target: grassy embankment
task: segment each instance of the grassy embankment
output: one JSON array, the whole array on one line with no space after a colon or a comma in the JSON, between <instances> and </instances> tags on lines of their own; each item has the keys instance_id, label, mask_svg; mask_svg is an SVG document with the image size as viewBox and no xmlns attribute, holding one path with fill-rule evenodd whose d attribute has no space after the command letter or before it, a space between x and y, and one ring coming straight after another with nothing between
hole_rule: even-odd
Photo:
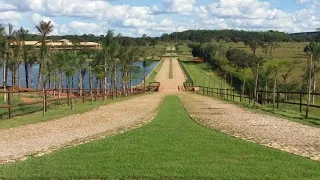
<instances>
[{"instance_id":1,"label":"grassy embankment","mask_svg":"<svg viewBox=\"0 0 320 180\"><path fill-rule=\"evenodd\" d=\"M286 118L300 123L320 127L320 110L316 108L311 108L310 119L304 119L305 111L305 106L301 114L299 111L299 106L297 105L280 104L279 108L274 111L271 104L260 106L261 105L253 106L253 103L249 104L248 99L240 103L240 98L235 98L235 103L244 107L255 110L255 111L262 112ZM197 85L208 87L219 88L223 87L223 80L213 72L208 69L206 63L197 63L193 62L189 59L185 59L185 61L182 61L182 64L188 72L192 79L195 83ZM230 84L226 87L231 89Z\"/></svg>"},{"instance_id":2,"label":"grassy embankment","mask_svg":"<svg viewBox=\"0 0 320 180\"><path fill-rule=\"evenodd\" d=\"M231 137L201 126L191 120L188 114L176 96L167 96L164 101L156 118L149 125L121 134L74 147L67 148L41 157L34 157L25 161L0 166L0 178L27 179L279 179L283 180L302 179L317 180L320 176L320 163L301 157Z\"/></svg>"}]
</instances>

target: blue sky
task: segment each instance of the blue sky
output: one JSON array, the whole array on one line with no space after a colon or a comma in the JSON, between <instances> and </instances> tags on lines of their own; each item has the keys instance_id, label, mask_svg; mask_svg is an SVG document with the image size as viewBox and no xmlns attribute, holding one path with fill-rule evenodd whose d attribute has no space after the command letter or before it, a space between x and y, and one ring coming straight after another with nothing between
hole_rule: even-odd
<instances>
[{"instance_id":1,"label":"blue sky","mask_svg":"<svg viewBox=\"0 0 320 180\"><path fill-rule=\"evenodd\" d=\"M35 25L41 20L52 21L55 27L53 34L93 34L98 35L106 33L108 29L112 29L119 33L129 36L141 36L145 34L152 36L159 36L164 33L170 33L176 31L182 31L190 29L237 29L254 31L277 30L285 32L290 32L313 31L320 26L320 0L0 0L0 23L4 25L11 23L17 28L21 26L27 28L31 32L35 32Z\"/></svg>"}]
</instances>

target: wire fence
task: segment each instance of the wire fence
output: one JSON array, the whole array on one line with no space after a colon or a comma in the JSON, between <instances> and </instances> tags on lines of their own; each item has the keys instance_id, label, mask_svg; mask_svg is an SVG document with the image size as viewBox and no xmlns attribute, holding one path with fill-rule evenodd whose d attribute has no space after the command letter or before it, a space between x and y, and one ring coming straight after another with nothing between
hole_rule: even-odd
<instances>
[{"instance_id":1,"label":"wire fence","mask_svg":"<svg viewBox=\"0 0 320 180\"><path fill-rule=\"evenodd\" d=\"M221 98L232 101L236 101L241 103L245 103L254 104L262 106L266 105L271 107L274 109L279 109L282 105L284 108L289 107L286 105L290 105L290 107L295 106L295 110L297 110L301 113L304 111L306 111L306 118L310 112L305 110L307 109L308 92L298 91L300 92L294 92L276 91L275 93L272 91L266 91L260 90L256 92L256 97L254 91L248 90L243 92L238 90L232 89L226 89L209 87L199 86L195 86L191 83L186 82L184 85L184 89L187 91L192 91L196 93L208 96ZM317 112L320 112L318 109L320 108L320 93L316 93L312 92L309 107L315 108Z\"/></svg>"}]
</instances>

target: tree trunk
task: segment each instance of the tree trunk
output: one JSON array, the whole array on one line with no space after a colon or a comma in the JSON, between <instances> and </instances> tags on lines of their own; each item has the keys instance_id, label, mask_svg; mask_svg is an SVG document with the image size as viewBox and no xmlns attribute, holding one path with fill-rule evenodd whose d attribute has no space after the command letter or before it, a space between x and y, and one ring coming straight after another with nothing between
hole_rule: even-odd
<instances>
[{"instance_id":1,"label":"tree trunk","mask_svg":"<svg viewBox=\"0 0 320 180\"><path fill-rule=\"evenodd\" d=\"M72 89L70 85L71 84L70 81L70 77L68 82L69 90L69 101L71 108L72 111L74 109L73 104L73 96ZM73 75L71 79L71 80L73 84Z\"/></svg>"},{"instance_id":2,"label":"tree trunk","mask_svg":"<svg viewBox=\"0 0 320 180\"><path fill-rule=\"evenodd\" d=\"M80 68L78 75L78 86L80 98L83 94L83 87L82 89L83 85L83 79L81 71L81 70Z\"/></svg>"},{"instance_id":3,"label":"tree trunk","mask_svg":"<svg viewBox=\"0 0 320 180\"><path fill-rule=\"evenodd\" d=\"M308 90L307 105L306 109L306 113L305 118L309 118L310 101L311 99L311 91L312 87L311 89L312 83L312 67L313 55L312 53L309 61L309 75Z\"/></svg>"},{"instance_id":4,"label":"tree trunk","mask_svg":"<svg viewBox=\"0 0 320 180\"><path fill-rule=\"evenodd\" d=\"M60 100L61 96L61 92L63 80L62 79L62 72L59 73L58 86L58 90L59 88L58 93L58 97Z\"/></svg>"},{"instance_id":5,"label":"tree trunk","mask_svg":"<svg viewBox=\"0 0 320 180\"><path fill-rule=\"evenodd\" d=\"M104 95L103 99L107 98L106 97L107 89L107 59L105 59L104 70Z\"/></svg>"},{"instance_id":6,"label":"tree trunk","mask_svg":"<svg viewBox=\"0 0 320 180\"><path fill-rule=\"evenodd\" d=\"M17 78L18 84L18 89L19 91L21 87L20 82L20 69L18 65L17 73L18 77L17 76L18 80ZM20 96L20 92L18 95Z\"/></svg>"},{"instance_id":7,"label":"tree trunk","mask_svg":"<svg viewBox=\"0 0 320 180\"><path fill-rule=\"evenodd\" d=\"M93 79L91 67L90 65L89 75L88 78L89 76L90 88L89 86L90 90L91 102L92 105L93 103L93 90L92 92L93 86Z\"/></svg>"},{"instance_id":8,"label":"tree trunk","mask_svg":"<svg viewBox=\"0 0 320 180\"><path fill-rule=\"evenodd\" d=\"M316 93L316 75L315 68L312 69L314 69L313 72L314 70L313 77L313 93L315 93ZM312 104L315 104L315 97L317 97L313 94L312 97Z\"/></svg>"},{"instance_id":9,"label":"tree trunk","mask_svg":"<svg viewBox=\"0 0 320 180\"><path fill-rule=\"evenodd\" d=\"M67 103L69 107L70 105L70 78L68 77L66 77L66 82L67 80L66 84L67 94Z\"/></svg>"},{"instance_id":10,"label":"tree trunk","mask_svg":"<svg viewBox=\"0 0 320 180\"><path fill-rule=\"evenodd\" d=\"M258 85L259 73L259 69L260 65L258 62L256 72L255 84L254 93L254 99L253 97L254 101L254 106L256 104L257 94Z\"/></svg>"},{"instance_id":11,"label":"tree trunk","mask_svg":"<svg viewBox=\"0 0 320 180\"><path fill-rule=\"evenodd\" d=\"M113 91L113 97L117 96L116 95L114 92L115 90L116 92L117 86L117 68L116 61L115 59L114 70L114 78Z\"/></svg>"},{"instance_id":12,"label":"tree trunk","mask_svg":"<svg viewBox=\"0 0 320 180\"><path fill-rule=\"evenodd\" d=\"M275 75L274 79L273 92L273 112L275 109L275 105L276 101L275 103L276 99L276 88L277 80L277 76Z\"/></svg>"},{"instance_id":13,"label":"tree trunk","mask_svg":"<svg viewBox=\"0 0 320 180\"><path fill-rule=\"evenodd\" d=\"M53 91L53 98L55 98L56 94L56 85L57 81L56 83L57 79L56 76L57 78L57 72L54 72L54 76L53 85L53 89L52 87Z\"/></svg>"},{"instance_id":14,"label":"tree trunk","mask_svg":"<svg viewBox=\"0 0 320 180\"><path fill-rule=\"evenodd\" d=\"M28 65L26 62L24 65L25 72L25 76L26 88L29 88L29 72Z\"/></svg>"},{"instance_id":15,"label":"tree trunk","mask_svg":"<svg viewBox=\"0 0 320 180\"><path fill-rule=\"evenodd\" d=\"M244 78L243 81L242 91L242 95L243 97L245 93L246 79L247 78Z\"/></svg>"},{"instance_id":16,"label":"tree trunk","mask_svg":"<svg viewBox=\"0 0 320 180\"><path fill-rule=\"evenodd\" d=\"M15 77L16 73L16 70L14 66L12 68L12 90L14 91L15 90L16 80L15 81L16 75Z\"/></svg>"},{"instance_id":17,"label":"tree trunk","mask_svg":"<svg viewBox=\"0 0 320 180\"><path fill-rule=\"evenodd\" d=\"M71 88L73 89L74 87L74 76L71 76L71 84L72 84ZM70 87L70 86L69 85L69 87Z\"/></svg>"},{"instance_id":18,"label":"tree trunk","mask_svg":"<svg viewBox=\"0 0 320 180\"><path fill-rule=\"evenodd\" d=\"M40 89L42 81L42 79L41 70L42 66L40 62L39 67L38 78L38 82L37 89Z\"/></svg>"},{"instance_id":19,"label":"tree trunk","mask_svg":"<svg viewBox=\"0 0 320 180\"><path fill-rule=\"evenodd\" d=\"M4 58L3 62L4 60L3 65L3 90L6 91L6 84L7 86L6 77L6 54L5 53ZM7 102L7 94L5 93L3 94L4 102Z\"/></svg>"},{"instance_id":20,"label":"tree trunk","mask_svg":"<svg viewBox=\"0 0 320 180\"><path fill-rule=\"evenodd\" d=\"M268 78L266 78L265 89L266 93L265 94L266 104L270 104L269 103L268 99L269 98L268 94L269 96L268 91Z\"/></svg>"}]
</instances>

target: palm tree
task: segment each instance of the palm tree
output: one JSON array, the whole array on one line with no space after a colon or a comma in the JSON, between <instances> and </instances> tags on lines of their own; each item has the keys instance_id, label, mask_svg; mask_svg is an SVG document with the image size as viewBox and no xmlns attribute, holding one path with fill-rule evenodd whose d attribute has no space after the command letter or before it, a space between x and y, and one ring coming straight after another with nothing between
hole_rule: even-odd
<instances>
[{"instance_id":1,"label":"palm tree","mask_svg":"<svg viewBox=\"0 0 320 180\"><path fill-rule=\"evenodd\" d=\"M3 69L3 85L4 91L6 91L7 81L7 75L8 67L8 63L12 56L11 43L11 42L13 38L13 28L12 24L9 23L8 26L8 34L5 34L4 29L5 28L0 28L2 32L5 36L4 41L4 52ZM7 100L7 96L5 94L4 96L4 102L8 101Z\"/></svg>"},{"instance_id":2,"label":"palm tree","mask_svg":"<svg viewBox=\"0 0 320 180\"><path fill-rule=\"evenodd\" d=\"M83 73L82 73L85 69L88 64L87 63L87 56L84 54L77 54L76 57L76 68L78 71L78 83L79 95L82 96L83 94Z\"/></svg>"},{"instance_id":3,"label":"palm tree","mask_svg":"<svg viewBox=\"0 0 320 180\"><path fill-rule=\"evenodd\" d=\"M102 43L103 52L104 64L104 97L106 97L107 92L107 83L108 79L107 78L108 74L107 73L110 57L109 52L111 47L112 47L114 36L114 32L112 30L108 30L107 34L104 39Z\"/></svg>"},{"instance_id":4,"label":"palm tree","mask_svg":"<svg viewBox=\"0 0 320 180\"><path fill-rule=\"evenodd\" d=\"M28 60L28 50L26 45L25 47L25 43L26 37L29 31L24 29L22 26L17 32L18 35L21 42L21 46L23 59L25 72L25 76L26 88L29 88L29 72L28 63L29 65Z\"/></svg>"},{"instance_id":5,"label":"palm tree","mask_svg":"<svg viewBox=\"0 0 320 180\"><path fill-rule=\"evenodd\" d=\"M44 83L43 84L44 87L45 85L45 80L42 76L45 72L45 67L44 67L46 64L46 56L47 52L46 41L47 36L53 31L53 26L51 23L51 21L46 22L44 21L40 21L39 25L36 26L36 28L40 34L41 36L41 45L40 62L39 67L38 84L38 89L40 89L40 82Z\"/></svg>"},{"instance_id":6,"label":"palm tree","mask_svg":"<svg viewBox=\"0 0 320 180\"><path fill-rule=\"evenodd\" d=\"M133 67L133 62L136 60L137 56L138 49L137 47L127 43L126 43L121 47L119 55L121 69L122 75L122 87L123 91L127 97L128 81L131 77L129 77L129 72L131 72Z\"/></svg>"},{"instance_id":7,"label":"palm tree","mask_svg":"<svg viewBox=\"0 0 320 180\"><path fill-rule=\"evenodd\" d=\"M18 82L20 87L20 76L19 67L21 63L20 53L21 49L21 42L18 40L17 40L15 36L13 36L11 43L11 57L9 62L8 63L9 67L11 71L12 77L12 87L13 91L15 89L16 81L16 75L18 72ZM18 34L15 32L14 32L14 35Z\"/></svg>"}]
</instances>

